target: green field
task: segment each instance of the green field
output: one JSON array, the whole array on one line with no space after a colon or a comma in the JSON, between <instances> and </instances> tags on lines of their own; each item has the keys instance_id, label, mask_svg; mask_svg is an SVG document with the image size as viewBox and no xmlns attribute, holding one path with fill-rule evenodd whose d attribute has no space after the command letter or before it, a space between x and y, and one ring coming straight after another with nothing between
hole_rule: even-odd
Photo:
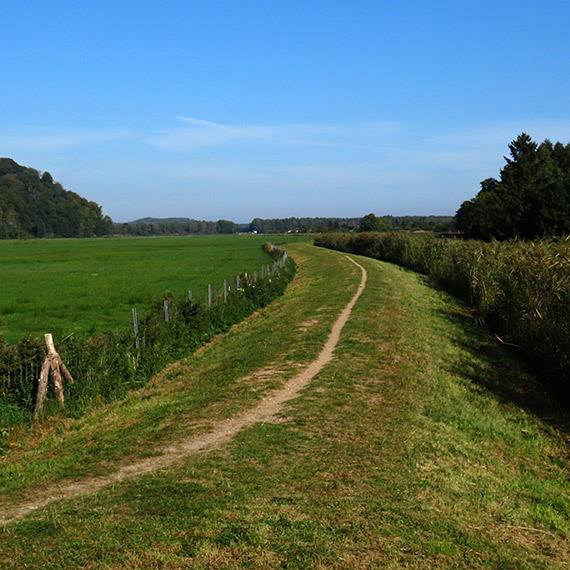
<instances>
[{"instance_id":1,"label":"green field","mask_svg":"<svg viewBox=\"0 0 570 570\"><path fill-rule=\"evenodd\" d=\"M71 334L88 336L131 325L132 307L144 311L153 299L160 299L169 291L177 298L186 297L191 289L195 299L206 299L208 283L212 284L215 291L221 291L224 279L233 279L242 271L252 272L268 262L268 256L260 249L263 242L307 239L294 236L266 236L262 235L216 236L131 238L0 241L0 330L8 343L19 342L27 333L38 337L50 331L57 340Z\"/></svg>"}]
</instances>

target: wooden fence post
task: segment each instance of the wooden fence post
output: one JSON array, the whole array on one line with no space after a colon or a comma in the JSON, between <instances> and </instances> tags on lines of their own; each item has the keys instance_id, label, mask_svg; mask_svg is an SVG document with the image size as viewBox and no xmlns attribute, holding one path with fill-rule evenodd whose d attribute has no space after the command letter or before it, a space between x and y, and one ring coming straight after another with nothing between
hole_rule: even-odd
<instances>
[{"instance_id":1,"label":"wooden fence post","mask_svg":"<svg viewBox=\"0 0 570 570\"><path fill-rule=\"evenodd\" d=\"M64 398L62 380L62 373L72 383L74 382L72 377L67 368L56 351L54 345L53 338L51 332L44 335L48 352L43 364L39 380L38 392L34 416L36 420L42 413L47 395L48 379L50 368L54 379L54 384L56 395L63 410L64 407Z\"/></svg>"},{"instance_id":2,"label":"wooden fence post","mask_svg":"<svg viewBox=\"0 0 570 570\"><path fill-rule=\"evenodd\" d=\"M47 396L48 380L49 373L50 367L50 362L49 357L46 357L42 366L39 380L38 391L36 401L36 405L34 415L34 419L38 419L38 418L42 413L44 404Z\"/></svg>"},{"instance_id":3,"label":"wooden fence post","mask_svg":"<svg viewBox=\"0 0 570 570\"><path fill-rule=\"evenodd\" d=\"M141 357L140 346L140 342L138 322L138 318L136 308L133 308L133 319L134 331L135 339L136 357L137 362L139 362ZM133 363L133 367L136 368L134 364Z\"/></svg>"},{"instance_id":4,"label":"wooden fence post","mask_svg":"<svg viewBox=\"0 0 570 570\"><path fill-rule=\"evenodd\" d=\"M138 350L140 347L139 331L138 324L138 320L136 308L132 308L133 316L134 331L135 337L135 345Z\"/></svg>"}]
</instances>

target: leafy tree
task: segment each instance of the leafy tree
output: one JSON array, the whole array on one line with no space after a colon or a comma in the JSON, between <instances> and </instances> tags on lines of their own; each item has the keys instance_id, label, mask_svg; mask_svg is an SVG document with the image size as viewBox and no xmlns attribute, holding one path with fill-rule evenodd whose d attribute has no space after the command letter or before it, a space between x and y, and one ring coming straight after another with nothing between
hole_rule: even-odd
<instances>
[{"instance_id":1,"label":"leafy tree","mask_svg":"<svg viewBox=\"0 0 570 570\"><path fill-rule=\"evenodd\" d=\"M230 234L235 233L236 229L236 225L233 221L219 219L216 225L216 233L225 234Z\"/></svg>"},{"instance_id":2,"label":"leafy tree","mask_svg":"<svg viewBox=\"0 0 570 570\"><path fill-rule=\"evenodd\" d=\"M41 181L42 183L51 184L54 182L52 177L50 173L46 171L46 172L43 173L41 177Z\"/></svg>"},{"instance_id":3,"label":"leafy tree","mask_svg":"<svg viewBox=\"0 0 570 570\"><path fill-rule=\"evenodd\" d=\"M367 231L371 232L372 231L376 231L377 223L377 218L374 213L370 213L362 217L359 226L359 231L363 232Z\"/></svg>"},{"instance_id":4,"label":"leafy tree","mask_svg":"<svg viewBox=\"0 0 570 570\"><path fill-rule=\"evenodd\" d=\"M389 220L385 217L378 217L376 221L376 231L389 231L393 229L392 225Z\"/></svg>"},{"instance_id":5,"label":"leafy tree","mask_svg":"<svg viewBox=\"0 0 570 570\"><path fill-rule=\"evenodd\" d=\"M500 182L493 178L489 178L481 182L481 189L478 195L474 198L468 201L463 202L456 214L456 227L462 232L474 238L487 240L493 238L500 238L499 233L505 222L503 218L503 209L497 191Z\"/></svg>"},{"instance_id":6,"label":"leafy tree","mask_svg":"<svg viewBox=\"0 0 570 570\"><path fill-rule=\"evenodd\" d=\"M388 231L392 229L392 225L388 219L384 217L377 217L372 213L371 213L364 216L361 220L359 226L359 231Z\"/></svg>"},{"instance_id":7,"label":"leafy tree","mask_svg":"<svg viewBox=\"0 0 570 570\"><path fill-rule=\"evenodd\" d=\"M10 158L0 158L0 238L57 237L88 237L107 234L113 225L108 217L103 217L100 206L83 198L75 193L64 189L59 183L54 182L50 172L39 173L36 169L20 166Z\"/></svg>"}]
</instances>

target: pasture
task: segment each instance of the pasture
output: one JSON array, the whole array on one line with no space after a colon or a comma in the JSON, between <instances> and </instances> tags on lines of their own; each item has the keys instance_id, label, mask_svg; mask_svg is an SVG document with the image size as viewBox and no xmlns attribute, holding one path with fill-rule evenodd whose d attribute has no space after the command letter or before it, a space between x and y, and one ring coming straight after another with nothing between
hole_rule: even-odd
<instances>
[{"instance_id":1,"label":"pasture","mask_svg":"<svg viewBox=\"0 0 570 570\"><path fill-rule=\"evenodd\" d=\"M89 336L131 326L132 307L144 312L153 300L159 299L170 293L176 298L185 298L191 289L196 300L206 300L208 283L220 290L224 279L233 279L240 271L253 272L269 261L261 246L264 242L306 239L297 236L233 235L145 238L74 239L57 240L0 241L0 330L8 344L19 342L26 335L40 336L51 331L56 341L70 335Z\"/></svg>"}]
</instances>

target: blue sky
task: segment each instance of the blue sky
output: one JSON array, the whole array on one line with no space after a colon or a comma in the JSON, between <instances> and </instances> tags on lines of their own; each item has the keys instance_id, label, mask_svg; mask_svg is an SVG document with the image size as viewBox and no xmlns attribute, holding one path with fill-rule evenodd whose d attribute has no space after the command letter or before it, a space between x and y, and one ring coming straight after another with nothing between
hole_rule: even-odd
<instances>
[{"instance_id":1,"label":"blue sky","mask_svg":"<svg viewBox=\"0 0 570 570\"><path fill-rule=\"evenodd\" d=\"M395 215L454 214L462 201L476 195L481 180L498 174L509 142L524 130L536 140L570 141L570 4L562 1L420 1L258 0L161 1L140 0L18 1L2 7L2 87L0 91L0 155L49 173L65 187L99 203L116 222L147 216L180 216L248 222L254 217Z\"/></svg>"}]
</instances>

